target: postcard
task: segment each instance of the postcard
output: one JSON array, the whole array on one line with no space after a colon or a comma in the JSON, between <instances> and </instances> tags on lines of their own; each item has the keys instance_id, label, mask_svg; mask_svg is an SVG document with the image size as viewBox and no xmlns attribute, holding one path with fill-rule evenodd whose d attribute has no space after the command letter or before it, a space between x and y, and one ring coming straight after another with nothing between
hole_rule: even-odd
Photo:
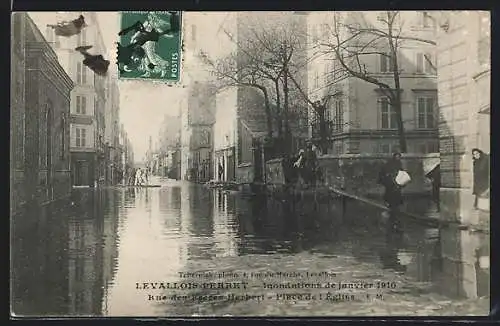
<instances>
[{"instance_id":1,"label":"postcard","mask_svg":"<svg viewBox=\"0 0 500 326\"><path fill-rule=\"evenodd\" d=\"M196 317L481 316L490 314L490 14L486 11L301 11L266 12L123 11L117 12L16 12L12 14L10 194L11 217L11 317Z\"/></svg>"}]
</instances>

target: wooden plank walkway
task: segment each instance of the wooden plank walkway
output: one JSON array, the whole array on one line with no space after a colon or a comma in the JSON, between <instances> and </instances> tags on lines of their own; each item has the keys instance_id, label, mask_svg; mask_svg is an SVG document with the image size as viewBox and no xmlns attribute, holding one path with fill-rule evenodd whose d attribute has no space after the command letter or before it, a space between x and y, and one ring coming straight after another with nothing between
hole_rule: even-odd
<instances>
[{"instance_id":1,"label":"wooden plank walkway","mask_svg":"<svg viewBox=\"0 0 500 326\"><path fill-rule=\"evenodd\" d=\"M439 213L431 213L431 216L424 216L404 211L399 211L400 214L409 218L413 220L424 222L438 226L442 226L453 225L463 230L468 229L474 231L488 232L489 234L489 229L479 225L466 224L452 221L446 221L440 220ZM385 205L377 201L346 192L340 189L332 187L327 187L333 192L344 197L356 200L371 206L376 207L385 211L391 210Z\"/></svg>"}]
</instances>

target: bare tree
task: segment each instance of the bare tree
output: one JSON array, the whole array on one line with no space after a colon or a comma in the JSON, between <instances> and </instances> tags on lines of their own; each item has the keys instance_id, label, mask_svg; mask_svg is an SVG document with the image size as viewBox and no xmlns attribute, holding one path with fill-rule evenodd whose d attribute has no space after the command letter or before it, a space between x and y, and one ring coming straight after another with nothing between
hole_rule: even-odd
<instances>
[{"instance_id":1,"label":"bare tree","mask_svg":"<svg viewBox=\"0 0 500 326\"><path fill-rule=\"evenodd\" d=\"M238 86L249 87L259 90L262 94L264 98L266 118L266 131L269 138L273 138L273 131L271 107L269 96L269 92L267 87L260 77L257 70L255 69L255 65L251 63L251 58L247 57L243 58L234 53L224 58L215 61L208 57L207 53L200 53L200 56L204 62L210 66L219 83L217 84L218 91L228 87Z\"/></svg>"},{"instance_id":2,"label":"bare tree","mask_svg":"<svg viewBox=\"0 0 500 326\"><path fill-rule=\"evenodd\" d=\"M348 75L378 86L381 92L387 99L390 106L394 109L401 152L407 152L407 146L402 114L400 68L398 54L402 44L405 40L425 43L435 45L434 41L411 36L406 36L402 34L403 26L399 11L387 11L377 19L382 23L380 27L371 26L364 21L349 22L341 21L336 14L331 31L334 40L319 44L325 50L319 50L324 54L332 54ZM388 84L385 79L377 77L372 72L368 71L364 62L364 57L377 55L387 58L386 64L388 69L392 74L393 85ZM425 60L433 67L431 59L425 55Z\"/></svg>"},{"instance_id":3,"label":"bare tree","mask_svg":"<svg viewBox=\"0 0 500 326\"><path fill-rule=\"evenodd\" d=\"M303 60L300 55L305 43L304 41L306 34L297 33L296 22L289 16L284 15L279 17L280 22L270 22L266 14L261 15L254 14L249 18L245 18L240 22L245 24L237 38L227 31L226 35L237 45L237 51L229 58L220 59L215 62L208 61L214 72L224 83L254 87L260 89L266 98L266 111L269 137L275 138L273 131L277 132L278 147L288 153L289 150L291 132L290 121L290 106L294 99L289 98L291 90L294 86L289 83L290 77L297 78L298 68Z\"/></svg>"}]
</instances>

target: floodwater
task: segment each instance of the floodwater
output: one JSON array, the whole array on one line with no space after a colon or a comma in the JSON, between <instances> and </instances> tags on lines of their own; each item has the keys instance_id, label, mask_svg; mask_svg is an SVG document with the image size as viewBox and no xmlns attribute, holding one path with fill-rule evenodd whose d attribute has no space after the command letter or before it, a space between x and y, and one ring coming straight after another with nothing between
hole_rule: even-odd
<instances>
[{"instance_id":1,"label":"floodwater","mask_svg":"<svg viewBox=\"0 0 500 326\"><path fill-rule=\"evenodd\" d=\"M50 212L40 217L17 221L12 246L12 310L16 315L39 316L332 316L352 315L368 316L389 315L487 315L489 311L489 235L450 227L440 229L402 220L396 230L376 210L351 206L344 217L334 200L327 211L315 202L307 209L290 205L290 201L252 197L179 181L157 179L162 188L144 188L74 189L72 210L64 213Z\"/></svg>"}]
</instances>

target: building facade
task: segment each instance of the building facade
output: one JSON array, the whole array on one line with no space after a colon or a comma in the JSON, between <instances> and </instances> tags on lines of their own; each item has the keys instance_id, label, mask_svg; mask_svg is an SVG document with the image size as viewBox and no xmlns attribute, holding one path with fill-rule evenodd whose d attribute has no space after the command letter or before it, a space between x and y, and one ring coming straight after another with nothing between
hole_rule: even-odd
<instances>
[{"instance_id":1,"label":"building facade","mask_svg":"<svg viewBox=\"0 0 500 326\"><path fill-rule=\"evenodd\" d=\"M216 114L214 128L214 180L221 182L235 181L236 175L236 159L237 137L237 94L238 90L235 86L224 90L218 93L216 99Z\"/></svg>"},{"instance_id":2,"label":"building facade","mask_svg":"<svg viewBox=\"0 0 500 326\"><path fill-rule=\"evenodd\" d=\"M122 123L121 125L120 123L119 141L121 166L123 167L122 172L122 184L126 184L130 176L131 170L134 166L134 158L132 145L128 137L128 135Z\"/></svg>"},{"instance_id":3,"label":"building facade","mask_svg":"<svg viewBox=\"0 0 500 326\"><path fill-rule=\"evenodd\" d=\"M219 58L227 50L217 36L224 35L223 24L233 15L229 13L193 13L185 14L184 29L185 55L184 82L186 86L186 100L181 103L181 175L183 180L189 180L203 182L213 179L214 175L213 150L213 126L215 122L215 98L217 90L215 86L215 77L210 72L210 67L204 63L200 56L203 53L207 53L212 58Z\"/></svg>"},{"instance_id":4,"label":"building facade","mask_svg":"<svg viewBox=\"0 0 500 326\"><path fill-rule=\"evenodd\" d=\"M166 177L173 179L180 179L180 162L178 162L180 155L181 120L181 116L174 116L166 115L162 123L158 137L159 137L159 143L157 163L157 174Z\"/></svg>"},{"instance_id":5,"label":"building facade","mask_svg":"<svg viewBox=\"0 0 500 326\"><path fill-rule=\"evenodd\" d=\"M400 150L397 126L397 117L394 108L390 105L386 96L377 85L353 76L345 71L328 44L335 44L333 29L338 24L346 24L357 28L362 27L383 32L387 30L387 25L383 23L385 12L370 11L372 12L314 12L309 15L309 57L314 59L309 63L309 94L313 101L329 97L326 114L329 131L329 144L328 153L334 154L351 153L388 153ZM394 30L398 30L399 26L403 26L403 32L415 39L427 40L423 42L408 39L400 42L397 53L402 109L402 117L407 145L407 152L418 153L438 152L438 120L436 48L432 43L436 41L436 26L427 12L403 11L398 14ZM358 55L363 73L371 78L395 88L392 60L387 55L389 51L387 37L380 42L368 47L369 51L360 52L359 48L368 44L374 38L354 38L344 30L340 29L340 40L349 40L345 47ZM318 138L319 122L312 109L310 109L311 128L310 133L314 138Z\"/></svg>"},{"instance_id":6,"label":"building facade","mask_svg":"<svg viewBox=\"0 0 500 326\"><path fill-rule=\"evenodd\" d=\"M486 153L490 153L490 75L491 71L490 56L490 13L479 11L453 11L434 15L439 25L438 50L439 55L438 68L438 84L440 113L439 122L442 186L440 194L442 211L442 217L447 218L465 220L471 219L470 223L477 222L478 213L472 210L474 198L472 194L473 178L473 170L471 152L473 148L478 148ZM478 206L480 211L489 212L489 190L478 199Z\"/></svg>"},{"instance_id":7,"label":"building facade","mask_svg":"<svg viewBox=\"0 0 500 326\"><path fill-rule=\"evenodd\" d=\"M26 202L27 198L25 188L25 151L26 153L25 134L26 130L25 125L26 117L25 113L26 109L25 84L26 58L25 52L26 42L26 25L27 18L25 13L13 13L11 23L11 64L10 107L10 129L10 190L11 215L13 216L19 212L21 208Z\"/></svg>"},{"instance_id":8,"label":"building facade","mask_svg":"<svg viewBox=\"0 0 500 326\"><path fill-rule=\"evenodd\" d=\"M105 119L105 135L104 137L106 154L105 165L106 163L105 178L106 184L110 185L114 185L120 182L122 177L124 168L121 163L122 149L119 142L120 132L120 119L119 115L120 111L120 95L117 82L117 78L111 75L108 78L108 83L106 100Z\"/></svg>"},{"instance_id":9,"label":"building facade","mask_svg":"<svg viewBox=\"0 0 500 326\"><path fill-rule=\"evenodd\" d=\"M55 36L53 28L46 27L45 33L46 38L58 55L59 61L75 84L71 97L71 132L70 145L72 182L74 186L93 186L105 183L106 169L106 156L107 152L105 140L107 87L109 83L107 77L98 76L83 64L83 56L74 49L82 45L93 45L89 52L93 54L106 54L107 52L101 32L96 12L57 12L56 17L57 21L65 21L72 20L80 14L84 16L88 25L81 33L73 37L67 38ZM54 23L54 14L47 12L38 12L31 14L39 27Z\"/></svg>"},{"instance_id":10,"label":"building facade","mask_svg":"<svg viewBox=\"0 0 500 326\"><path fill-rule=\"evenodd\" d=\"M39 205L44 205L68 198L71 189L70 176L69 135L69 115L70 93L74 85L70 78L59 63L57 56L29 15L25 13L15 13L13 17L12 76L11 93L12 97L11 118L11 159L13 210L17 211L25 202L35 198Z\"/></svg>"}]
</instances>

